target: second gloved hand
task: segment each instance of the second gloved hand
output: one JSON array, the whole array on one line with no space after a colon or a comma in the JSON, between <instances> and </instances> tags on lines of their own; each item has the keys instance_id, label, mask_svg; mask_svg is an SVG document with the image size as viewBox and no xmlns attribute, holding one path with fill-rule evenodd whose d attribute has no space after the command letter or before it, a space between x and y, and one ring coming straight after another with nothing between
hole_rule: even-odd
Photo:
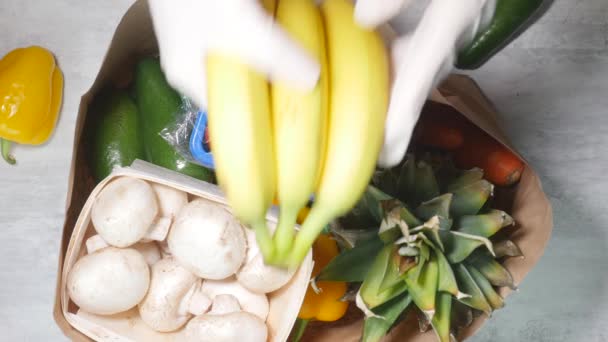
<instances>
[{"instance_id":1,"label":"second gloved hand","mask_svg":"<svg viewBox=\"0 0 608 342\"><path fill-rule=\"evenodd\" d=\"M432 0L426 9L419 24L413 32L394 40L392 48L393 54L394 76L390 103L386 121L384 144L378 162L379 166L388 167L396 165L403 159L420 112L432 88L445 78L454 67L458 51L472 42L478 32L484 29L491 22L496 5L496 0ZM374 27L388 20L413 1L411 0L358 0L355 15L357 21L363 26Z\"/></svg>"},{"instance_id":2,"label":"second gloved hand","mask_svg":"<svg viewBox=\"0 0 608 342\"><path fill-rule=\"evenodd\" d=\"M206 68L205 59L209 51L237 56L258 71L268 76L271 80L278 79L292 84L303 89L311 89L317 82L320 71L319 63L291 39L276 23L259 0L150 0L149 5L158 42L162 66L168 81L176 90L190 98L201 108L206 108L207 103Z\"/></svg>"}]
</instances>

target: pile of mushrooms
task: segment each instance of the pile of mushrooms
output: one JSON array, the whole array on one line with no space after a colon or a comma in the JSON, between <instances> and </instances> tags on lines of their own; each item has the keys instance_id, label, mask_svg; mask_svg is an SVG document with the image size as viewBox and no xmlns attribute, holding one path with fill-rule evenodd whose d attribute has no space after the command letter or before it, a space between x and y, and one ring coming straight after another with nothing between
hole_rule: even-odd
<instances>
[{"instance_id":1,"label":"pile of mushrooms","mask_svg":"<svg viewBox=\"0 0 608 342\"><path fill-rule=\"evenodd\" d=\"M225 207L201 198L189 201L186 193L166 186L130 177L119 177L105 186L94 201L91 213L91 221L96 234L86 240L87 254L80 258L68 273L67 288L70 298L81 310L98 315L111 315L129 310L137 306L141 319L152 329L158 332L174 332L184 328L187 341L266 341L268 334L265 322L269 311L268 294L286 286L295 272L265 265L253 233L244 227Z\"/></svg>"}]
</instances>

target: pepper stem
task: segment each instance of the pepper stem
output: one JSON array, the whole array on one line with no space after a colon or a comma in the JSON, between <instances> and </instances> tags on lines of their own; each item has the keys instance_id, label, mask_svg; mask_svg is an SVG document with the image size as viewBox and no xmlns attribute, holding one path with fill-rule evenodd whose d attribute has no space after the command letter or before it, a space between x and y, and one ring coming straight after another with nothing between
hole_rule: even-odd
<instances>
[{"instance_id":1,"label":"pepper stem","mask_svg":"<svg viewBox=\"0 0 608 342\"><path fill-rule=\"evenodd\" d=\"M304 333L309 322L309 320L307 319L302 319L298 318L294 327L292 331L292 336L290 340L292 342L299 342L304 334Z\"/></svg>"},{"instance_id":2,"label":"pepper stem","mask_svg":"<svg viewBox=\"0 0 608 342\"><path fill-rule=\"evenodd\" d=\"M16 160L12 154L10 154L10 149L12 142L8 140L1 138L0 139L0 145L1 153L3 158L8 164L13 165L16 163Z\"/></svg>"}]
</instances>

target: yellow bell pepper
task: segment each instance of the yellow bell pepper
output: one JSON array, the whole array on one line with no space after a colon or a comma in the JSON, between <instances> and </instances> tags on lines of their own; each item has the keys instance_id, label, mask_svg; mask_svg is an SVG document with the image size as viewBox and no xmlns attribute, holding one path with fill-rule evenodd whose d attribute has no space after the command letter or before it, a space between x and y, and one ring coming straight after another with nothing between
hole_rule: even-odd
<instances>
[{"instance_id":1,"label":"yellow bell pepper","mask_svg":"<svg viewBox=\"0 0 608 342\"><path fill-rule=\"evenodd\" d=\"M347 284L342 282L332 282L322 281L315 284L321 292L317 293L310 284L298 316L299 318L308 320L313 319L328 322L335 321L341 318L345 314L348 307L348 302L340 301L347 290ZM320 272L333 258L339 254L339 250L336 242L330 235L320 235L315 242L313 246L313 256L314 262L313 273L313 277L317 276Z\"/></svg>"},{"instance_id":2,"label":"yellow bell pepper","mask_svg":"<svg viewBox=\"0 0 608 342\"><path fill-rule=\"evenodd\" d=\"M344 316L350 303L339 300L347 293L347 284L343 282L337 282L321 281L316 283L317 288L321 291L316 292L312 285L309 285L302 305L298 317L298 321L294 331L294 337L291 341L298 341L303 334L307 323L311 320L315 320L327 322L332 322L338 320ZM315 242L313 246L313 255L314 265L312 275L313 277L317 276L324 267L335 257L339 254L339 249L335 240L329 235L320 235Z\"/></svg>"},{"instance_id":3,"label":"yellow bell pepper","mask_svg":"<svg viewBox=\"0 0 608 342\"><path fill-rule=\"evenodd\" d=\"M39 46L15 49L9 53L0 60L0 142L2 155L5 160L11 164L15 164L15 159L9 153L11 141L21 144L40 145L47 141L55 127L62 101L63 85L63 75L51 52Z\"/></svg>"}]
</instances>

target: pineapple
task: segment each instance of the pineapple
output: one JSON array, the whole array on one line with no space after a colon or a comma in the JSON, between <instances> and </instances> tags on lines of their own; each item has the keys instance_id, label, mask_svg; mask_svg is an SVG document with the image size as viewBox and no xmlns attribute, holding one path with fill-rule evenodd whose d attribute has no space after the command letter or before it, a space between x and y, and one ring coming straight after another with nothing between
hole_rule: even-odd
<instances>
[{"instance_id":1,"label":"pineapple","mask_svg":"<svg viewBox=\"0 0 608 342\"><path fill-rule=\"evenodd\" d=\"M483 171L479 169L458 171L443 159L427 156L419 160L409 154L400 166L377 173L360 201L350 214L340 220L341 230L333 230L343 241L345 228L363 231L373 227L377 234L346 247L318 276L316 280L347 281L360 286L356 296L356 304L366 315L363 336L363 342L378 341L411 309L416 308L419 314L421 329L434 328L438 341L445 342L453 340L457 330L470 324L474 314L489 314L505 305L496 288L506 286L515 289L511 273L496 260L503 257L522 255L516 245L511 240L491 241L500 230L515 223L506 212L489 208L494 186L483 178Z\"/></svg>"}]
</instances>

